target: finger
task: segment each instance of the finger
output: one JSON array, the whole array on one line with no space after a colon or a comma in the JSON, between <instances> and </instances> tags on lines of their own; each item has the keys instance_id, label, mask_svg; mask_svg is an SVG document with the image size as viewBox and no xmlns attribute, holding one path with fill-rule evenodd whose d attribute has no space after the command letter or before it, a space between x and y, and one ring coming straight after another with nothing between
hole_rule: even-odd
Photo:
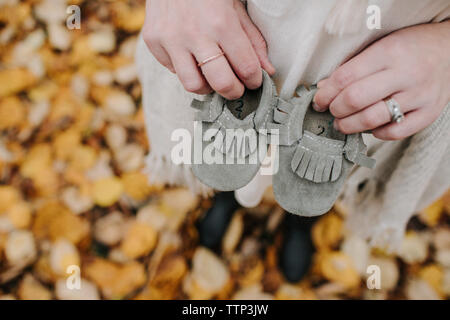
<instances>
[{"instance_id":1,"label":"finger","mask_svg":"<svg viewBox=\"0 0 450 320\"><path fill-rule=\"evenodd\" d=\"M201 70L209 85L212 89L227 99L232 100L237 99L243 95L245 89L243 85L235 75L225 56L221 56L201 66ZM194 55L197 61L201 62L220 53L222 51L217 44L205 44L195 49Z\"/></svg>"},{"instance_id":2,"label":"finger","mask_svg":"<svg viewBox=\"0 0 450 320\"><path fill-rule=\"evenodd\" d=\"M384 140L399 140L404 139L424 129L428 126L430 122L427 116L429 111L425 108L421 108L416 110L405 115L405 119L400 123L391 123L384 126L376 129L371 132L377 138Z\"/></svg>"},{"instance_id":3,"label":"finger","mask_svg":"<svg viewBox=\"0 0 450 320\"><path fill-rule=\"evenodd\" d=\"M188 51L180 50L171 50L171 55L175 70L179 79L186 91L198 94L206 94L212 91L210 87L198 69L196 61Z\"/></svg>"},{"instance_id":4,"label":"finger","mask_svg":"<svg viewBox=\"0 0 450 320\"><path fill-rule=\"evenodd\" d=\"M228 60L234 71L243 84L250 89L255 89L261 86L262 82L262 72L260 63L257 55L248 37L239 24L236 28L230 27L231 31L223 34L219 44L225 53Z\"/></svg>"},{"instance_id":5,"label":"finger","mask_svg":"<svg viewBox=\"0 0 450 320\"><path fill-rule=\"evenodd\" d=\"M276 71L274 67L271 63L268 57L267 44L264 38L259 30L255 25L249 16L245 8L240 1L236 9L241 25L244 31L247 35L257 55L260 62L262 68L267 71L268 75L273 75Z\"/></svg>"},{"instance_id":6,"label":"finger","mask_svg":"<svg viewBox=\"0 0 450 320\"><path fill-rule=\"evenodd\" d=\"M326 85L327 79L324 79L320 80L317 84L317 88L320 89L324 88Z\"/></svg>"},{"instance_id":7,"label":"finger","mask_svg":"<svg viewBox=\"0 0 450 320\"><path fill-rule=\"evenodd\" d=\"M150 1L146 1L146 13L145 22L143 28L143 39L148 48L153 55L159 63L165 67L173 73L176 73L169 55L163 47L160 42L160 36L158 32L154 27L150 21L153 21L152 13L157 11L159 9L159 5L156 2L150 11Z\"/></svg>"},{"instance_id":8,"label":"finger","mask_svg":"<svg viewBox=\"0 0 450 320\"><path fill-rule=\"evenodd\" d=\"M388 69L371 75L360 80L352 84L339 93L335 99L331 103L329 107L330 112L337 118L343 118L360 111L365 108L370 106L377 102L382 100L405 88L405 81L400 81L399 77L396 71L392 69Z\"/></svg>"},{"instance_id":9,"label":"finger","mask_svg":"<svg viewBox=\"0 0 450 320\"><path fill-rule=\"evenodd\" d=\"M170 72L175 73L175 69L173 65L169 55L165 49L161 46L149 41L145 41L147 45L148 48L158 62L169 70Z\"/></svg>"},{"instance_id":10,"label":"finger","mask_svg":"<svg viewBox=\"0 0 450 320\"><path fill-rule=\"evenodd\" d=\"M350 134L372 130L390 123L392 118L389 109L384 101L379 101L373 105L347 117L340 119L335 119L334 124L336 129L345 134ZM401 105L401 111L404 113L410 112L417 109L419 107L415 103L411 103L412 100L408 97L408 95L402 92L391 97Z\"/></svg>"},{"instance_id":11,"label":"finger","mask_svg":"<svg viewBox=\"0 0 450 320\"><path fill-rule=\"evenodd\" d=\"M315 96L314 102L318 105L320 109L327 109L330 104L341 91L354 82L386 68L387 64L380 46L375 45L368 48L335 70L332 74L318 91Z\"/></svg>"}]
</instances>

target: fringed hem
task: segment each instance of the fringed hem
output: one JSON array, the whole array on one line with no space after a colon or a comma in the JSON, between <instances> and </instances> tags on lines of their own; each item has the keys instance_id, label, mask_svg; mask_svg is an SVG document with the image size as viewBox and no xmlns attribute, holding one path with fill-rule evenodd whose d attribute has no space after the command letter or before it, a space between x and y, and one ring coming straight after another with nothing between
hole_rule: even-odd
<instances>
[{"instance_id":1,"label":"fringed hem","mask_svg":"<svg viewBox=\"0 0 450 320\"><path fill-rule=\"evenodd\" d=\"M379 168L371 172L364 168L358 168L348 180L346 188L342 196L343 210L348 212L347 227L353 232L369 241L370 245L392 252L399 251L405 233L408 221L419 209L429 205L432 200L437 199L449 184L446 180L439 182L434 179L436 174L442 175L443 170L449 166L448 155L449 151L450 105L449 103L439 118L431 125L407 140L386 144L384 149L379 149L376 153ZM424 199L425 191L429 193ZM362 186L361 193L358 186Z\"/></svg>"},{"instance_id":2,"label":"fringed hem","mask_svg":"<svg viewBox=\"0 0 450 320\"><path fill-rule=\"evenodd\" d=\"M165 184L173 186L179 186L186 187L193 193L207 198L213 194L213 190L200 182L192 173L190 166L186 165L176 165L166 160L164 156L156 154L151 152L146 158L146 167L144 171L148 176L150 183L157 184Z\"/></svg>"}]
</instances>

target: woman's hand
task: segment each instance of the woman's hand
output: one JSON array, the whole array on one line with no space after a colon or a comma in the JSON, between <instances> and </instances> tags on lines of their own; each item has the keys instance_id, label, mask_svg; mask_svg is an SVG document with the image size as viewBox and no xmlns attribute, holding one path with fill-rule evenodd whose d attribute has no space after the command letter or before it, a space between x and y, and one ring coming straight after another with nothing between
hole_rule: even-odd
<instances>
[{"instance_id":1,"label":"woman's hand","mask_svg":"<svg viewBox=\"0 0 450 320\"><path fill-rule=\"evenodd\" d=\"M244 86L250 89L257 89L262 83L262 67L270 74L276 72L267 57L267 49L265 41L258 29L252 22L241 2L237 0L147 0L147 13L143 33L144 40L152 53L160 63L178 76L185 89L190 92L201 94L209 93L212 89L228 99L235 99L241 97L244 91ZM209 62L199 68L197 64L224 51L225 55Z\"/></svg>"},{"instance_id":2,"label":"woman's hand","mask_svg":"<svg viewBox=\"0 0 450 320\"><path fill-rule=\"evenodd\" d=\"M375 137L385 140L399 140L415 134L435 121L450 100L450 21L440 23L423 25L408 28L395 32L373 44L361 53L340 67L328 78L318 83L319 89L315 97L315 110L322 111L329 109L336 118L334 125L339 131L348 134L367 131L371 130ZM388 108L383 100L390 97L398 102L405 117L404 121L400 123L391 123L391 115Z\"/></svg>"}]
</instances>

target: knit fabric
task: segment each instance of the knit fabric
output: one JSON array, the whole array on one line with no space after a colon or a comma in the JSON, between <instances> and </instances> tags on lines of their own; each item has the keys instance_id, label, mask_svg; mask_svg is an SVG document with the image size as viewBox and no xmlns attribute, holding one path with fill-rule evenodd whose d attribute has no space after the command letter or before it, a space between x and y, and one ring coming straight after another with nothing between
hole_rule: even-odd
<instances>
[{"instance_id":1,"label":"knit fabric","mask_svg":"<svg viewBox=\"0 0 450 320\"><path fill-rule=\"evenodd\" d=\"M313 84L328 76L341 64L378 39L398 29L422 23L438 22L450 18L450 2L446 0L287 0L280 1L265 0L248 0L249 14L264 36L268 44L270 60L277 70L274 80L282 98L289 99L299 84ZM349 214L347 221L350 228L370 240L373 245L396 248L402 238L407 221L414 213L441 195L450 185L450 107L448 106L435 123L409 139L393 142L382 142L370 136L365 136L370 155L378 160L376 170L356 169L348 180L342 195L342 202ZM193 132L194 113L189 104L194 95L184 91L176 76L161 66L149 52L141 37L139 41L136 58L143 91L143 103L151 152L147 159L147 169L151 182L188 186L195 193L209 195L212 191L195 179L187 165L175 165L170 161L172 147L178 142L171 139L173 131L179 127ZM246 205L255 205L270 182L271 176L257 176L249 185L238 191L238 198ZM365 24L367 17L367 5L376 5L381 9L382 29L369 30Z\"/></svg>"},{"instance_id":2,"label":"knit fabric","mask_svg":"<svg viewBox=\"0 0 450 320\"><path fill-rule=\"evenodd\" d=\"M374 170L358 167L347 181L346 186L342 194L342 202L349 215L347 221L348 228L363 238L368 239L373 246L382 247L392 251L399 248L407 223L413 214L425 207L444 193L450 186L450 103L439 118L432 125L407 140L391 142L383 142L375 141L369 150L369 154L377 160L377 165Z\"/></svg>"}]
</instances>

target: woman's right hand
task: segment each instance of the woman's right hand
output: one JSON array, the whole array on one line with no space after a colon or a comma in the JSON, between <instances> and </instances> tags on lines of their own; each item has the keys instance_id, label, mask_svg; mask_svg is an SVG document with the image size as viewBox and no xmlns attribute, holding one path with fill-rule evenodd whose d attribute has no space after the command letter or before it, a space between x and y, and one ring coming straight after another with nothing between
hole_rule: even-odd
<instances>
[{"instance_id":1,"label":"woman's right hand","mask_svg":"<svg viewBox=\"0 0 450 320\"><path fill-rule=\"evenodd\" d=\"M187 91L199 94L207 94L213 90L230 100L241 97L245 87L252 89L258 88L262 82L262 68L272 75L275 71L268 58L266 42L261 34L248 15L244 6L239 0L147 0L146 19L143 30L143 37L149 49L158 61L172 72L176 74ZM196 64L222 52L226 54L199 67Z\"/></svg>"}]
</instances>

